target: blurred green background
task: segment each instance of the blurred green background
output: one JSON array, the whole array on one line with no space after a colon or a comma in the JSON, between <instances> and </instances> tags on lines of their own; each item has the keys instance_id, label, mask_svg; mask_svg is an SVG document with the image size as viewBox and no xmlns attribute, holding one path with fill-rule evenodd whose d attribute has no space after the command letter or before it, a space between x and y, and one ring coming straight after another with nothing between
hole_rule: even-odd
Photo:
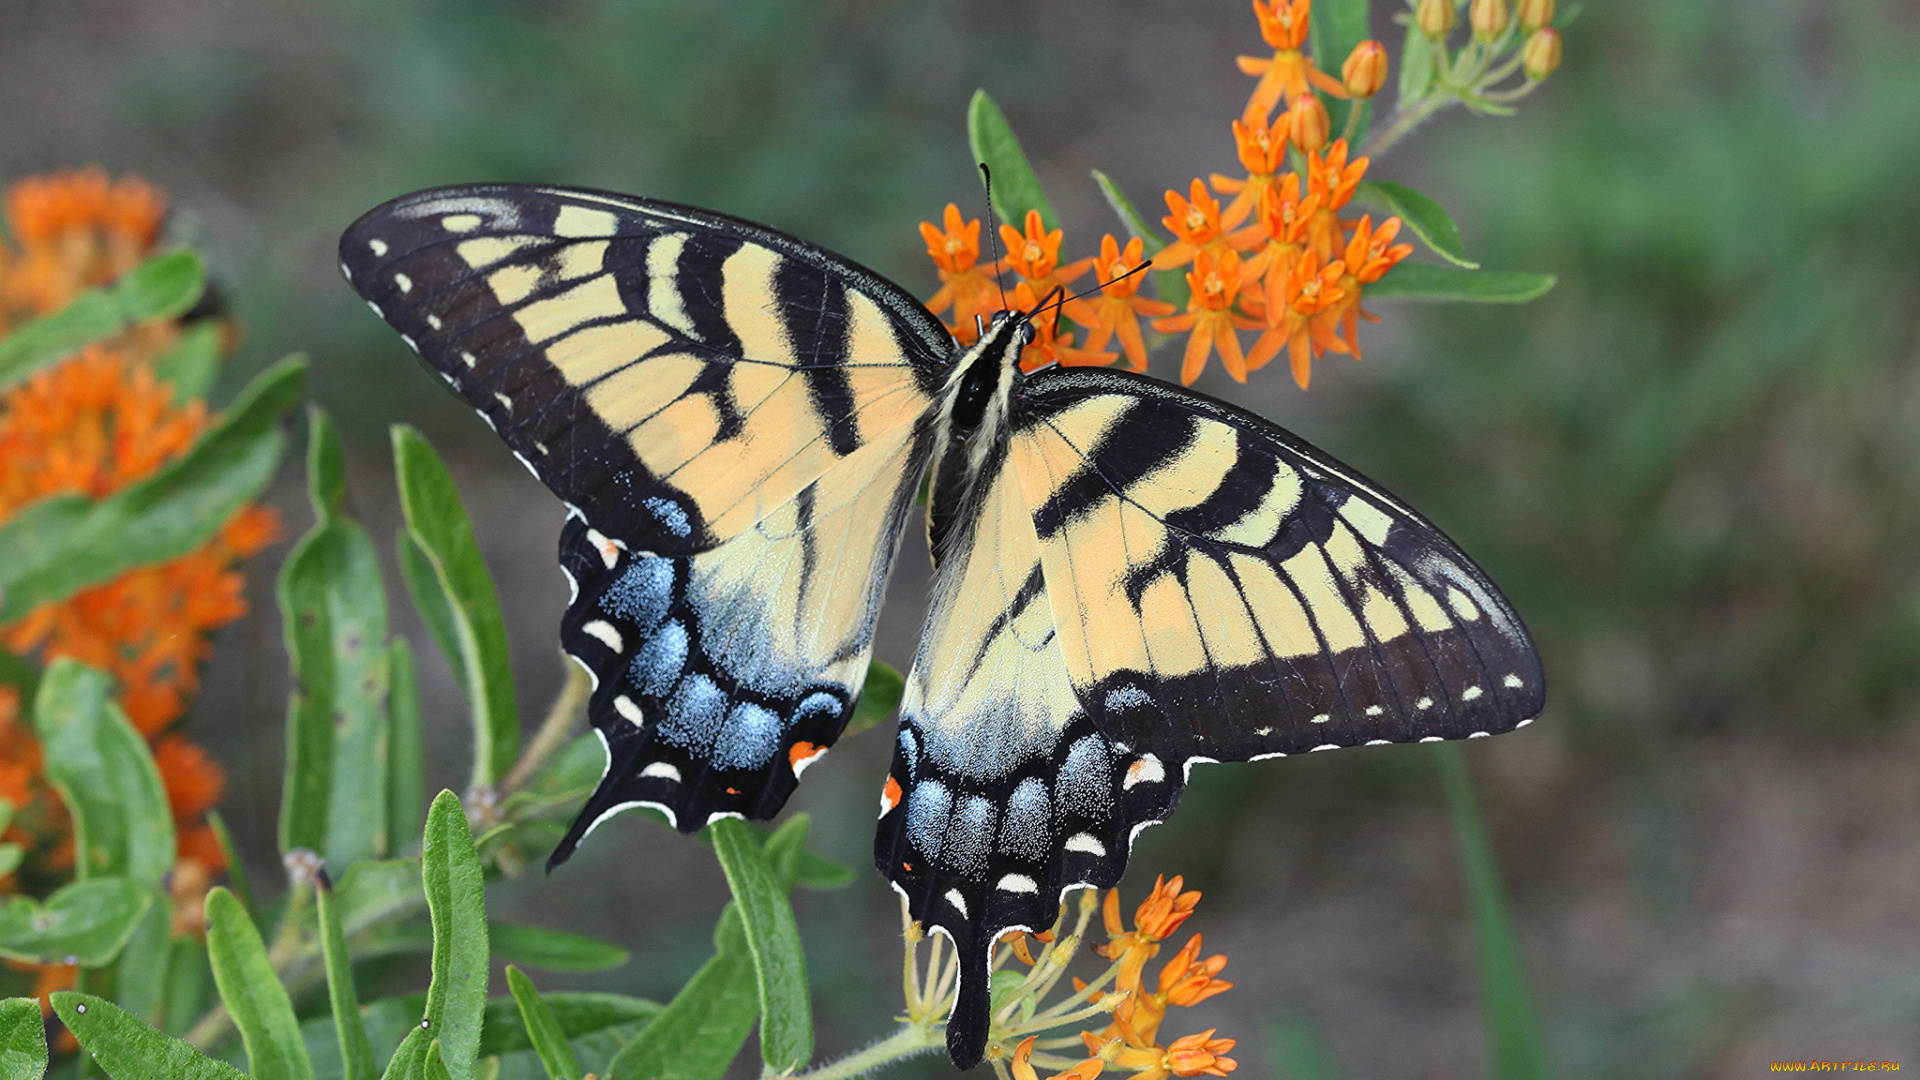
<instances>
[{"instance_id":1,"label":"blurred green background","mask_svg":"<svg viewBox=\"0 0 1920 1080\"><path fill-rule=\"evenodd\" d=\"M1561 1076L1745 1078L1784 1058L1920 1060L1920 242L1920 11L1909 2L1593 1L1568 29L1565 67L1509 121L1446 113L1374 169L1442 198L1484 265L1557 273L1560 286L1526 308L1466 309L1377 304L1363 364L1329 357L1304 395L1275 367L1239 388L1213 370L1200 385L1276 418L1411 500L1479 558L1533 626L1550 672L1550 707L1541 724L1470 750ZM525 715L538 716L562 678L553 635L566 590L552 559L560 508L337 280L332 249L341 227L376 202L428 184L539 179L693 202L768 223L846 253L928 295L935 281L913 226L951 201L982 213L962 124L967 98L983 85L1007 108L1080 255L1116 226L1086 173L1102 168L1148 206L1195 175L1236 171L1229 126L1252 86L1231 57L1263 50L1244 0L1002 3L251 0L10 0L0 7L0 178L95 161L164 186L249 335L228 387L290 350L314 356L313 387L348 435L356 509L382 537L397 522L384 428L399 418L421 425L453 461L510 616ZM1177 1020L1241 1039L1239 1076L1275 1075L1273 1050L1304 1018L1348 1076L1390 1078L1477 1076L1484 1060L1459 864L1428 756L1400 747L1197 771L1180 814L1142 838L1125 892L1130 905L1156 873L1183 873L1208 895L1194 921L1239 987ZM505 917L599 933L636 951L626 969L550 983L667 994L701 961L725 885L706 848L624 818L555 875L511 882L494 902ZM271 881L286 676L270 582L284 544L251 568L253 615L225 633L190 724L230 770L229 814L257 881ZM878 1036L898 1009L897 902L875 875L847 892L800 897L826 1052ZM814 768L795 805L814 813L821 849L864 868L888 740L872 732ZM395 627L421 646L431 781L457 785L467 766L461 707L445 669L401 602ZM922 612L926 560L910 539L881 632L881 658L905 666ZM309 518L291 463L274 495L294 536ZM1395 44L1389 0L1376 0L1376 33Z\"/></svg>"}]
</instances>

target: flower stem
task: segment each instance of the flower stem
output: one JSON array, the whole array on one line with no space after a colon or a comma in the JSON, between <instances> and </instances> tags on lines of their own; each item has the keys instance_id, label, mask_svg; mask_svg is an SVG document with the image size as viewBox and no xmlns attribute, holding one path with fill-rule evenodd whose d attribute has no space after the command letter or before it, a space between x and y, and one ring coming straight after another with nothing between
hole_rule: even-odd
<instances>
[{"instance_id":1,"label":"flower stem","mask_svg":"<svg viewBox=\"0 0 1920 1080\"><path fill-rule=\"evenodd\" d=\"M885 1064L937 1050L944 1045L944 1033L941 1025L909 1024L890 1036L848 1056L815 1069L795 1074L793 1080L850 1080Z\"/></svg>"},{"instance_id":2,"label":"flower stem","mask_svg":"<svg viewBox=\"0 0 1920 1080\"><path fill-rule=\"evenodd\" d=\"M1385 128L1377 130L1370 140L1362 155L1376 160L1389 149L1441 109L1457 102L1458 98L1451 93L1444 92L1427 95L1409 108L1397 108L1392 119Z\"/></svg>"},{"instance_id":3,"label":"flower stem","mask_svg":"<svg viewBox=\"0 0 1920 1080\"><path fill-rule=\"evenodd\" d=\"M562 658L568 673L566 681L533 739L527 746L499 786L498 793L503 799L533 779L565 741L590 692L590 681L585 669L578 664Z\"/></svg>"}]
</instances>

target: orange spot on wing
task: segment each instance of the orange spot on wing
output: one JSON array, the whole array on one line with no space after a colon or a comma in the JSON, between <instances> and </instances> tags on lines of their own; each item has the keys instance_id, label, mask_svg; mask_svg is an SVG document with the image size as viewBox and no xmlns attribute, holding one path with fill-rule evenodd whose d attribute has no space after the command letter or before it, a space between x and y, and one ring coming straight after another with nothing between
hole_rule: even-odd
<instances>
[{"instance_id":1,"label":"orange spot on wing","mask_svg":"<svg viewBox=\"0 0 1920 1080\"><path fill-rule=\"evenodd\" d=\"M894 807L898 805L902 795L902 789L895 778L889 776L883 789L881 802L882 810L882 816L891 812Z\"/></svg>"},{"instance_id":2,"label":"orange spot on wing","mask_svg":"<svg viewBox=\"0 0 1920 1080\"><path fill-rule=\"evenodd\" d=\"M806 763L825 752L826 747L807 741L799 741L792 746L789 753L790 765L797 776Z\"/></svg>"}]
</instances>

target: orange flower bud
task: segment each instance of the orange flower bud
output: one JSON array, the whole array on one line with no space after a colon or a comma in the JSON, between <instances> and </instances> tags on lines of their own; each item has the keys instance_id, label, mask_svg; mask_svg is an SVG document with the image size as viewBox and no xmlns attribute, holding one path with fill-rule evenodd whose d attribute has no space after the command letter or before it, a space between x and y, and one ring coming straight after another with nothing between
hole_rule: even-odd
<instances>
[{"instance_id":1,"label":"orange flower bud","mask_svg":"<svg viewBox=\"0 0 1920 1080\"><path fill-rule=\"evenodd\" d=\"M1331 121L1325 106L1314 93L1308 93L1295 98L1289 111L1291 116L1291 142L1303 153L1312 153L1325 146L1330 136Z\"/></svg>"},{"instance_id":2,"label":"orange flower bud","mask_svg":"<svg viewBox=\"0 0 1920 1080\"><path fill-rule=\"evenodd\" d=\"M1423 36L1431 42L1439 42L1449 34L1455 24L1456 12L1453 0L1421 0L1415 12L1416 24Z\"/></svg>"},{"instance_id":3,"label":"orange flower bud","mask_svg":"<svg viewBox=\"0 0 1920 1080\"><path fill-rule=\"evenodd\" d=\"M1470 10L1470 23L1474 36L1482 42L1491 42L1504 32L1510 20L1511 11L1506 0L1473 0Z\"/></svg>"},{"instance_id":4,"label":"orange flower bud","mask_svg":"<svg viewBox=\"0 0 1920 1080\"><path fill-rule=\"evenodd\" d=\"M1558 68L1562 55L1562 42L1559 33L1551 27L1543 27L1532 34L1523 48L1522 59L1524 72L1528 79L1536 81L1543 79Z\"/></svg>"},{"instance_id":5,"label":"orange flower bud","mask_svg":"<svg viewBox=\"0 0 1920 1080\"><path fill-rule=\"evenodd\" d=\"M1378 40L1366 40L1358 44L1352 51L1343 65L1342 76L1345 87L1352 98L1363 99L1373 97L1385 83L1388 69L1388 57L1384 46Z\"/></svg>"},{"instance_id":6,"label":"orange flower bud","mask_svg":"<svg viewBox=\"0 0 1920 1080\"><path fill-rule=\"evenodd\" d=\"M1555 0L1521 0L1518 14L1521 32L1530 35L1542 28L1551 24L1555 15Z\"/></svg>"}]
</instances>

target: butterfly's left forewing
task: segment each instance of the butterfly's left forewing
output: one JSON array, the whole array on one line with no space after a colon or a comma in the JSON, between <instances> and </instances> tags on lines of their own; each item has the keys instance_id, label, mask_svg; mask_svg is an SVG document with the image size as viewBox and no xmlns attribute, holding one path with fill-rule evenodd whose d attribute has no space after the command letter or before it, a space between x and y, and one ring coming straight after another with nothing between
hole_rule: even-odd
<instances>
[{"instance_id":1,"label":"butterfly's left forewing","mask_svg":"<svg viewBox=\"0 0 1920 1080\"><path fill-rule=\"evenodd\" d=\"M554 856L562 859L594 824L627 805L654 805L689 832L720 814L772 817L809 764L839 736L861 686L882 592L931 442L933 400L951 360L952 338L915 299L861 267L769 229L705 211L587 191L515 185L482 185L415 193L368 213L341 240L342 270L366 300L570 508L560 553L575 592L562 625L562 645L596 680L589 716L609 747L610 770Z\"/></svg>"}]
</instances>

